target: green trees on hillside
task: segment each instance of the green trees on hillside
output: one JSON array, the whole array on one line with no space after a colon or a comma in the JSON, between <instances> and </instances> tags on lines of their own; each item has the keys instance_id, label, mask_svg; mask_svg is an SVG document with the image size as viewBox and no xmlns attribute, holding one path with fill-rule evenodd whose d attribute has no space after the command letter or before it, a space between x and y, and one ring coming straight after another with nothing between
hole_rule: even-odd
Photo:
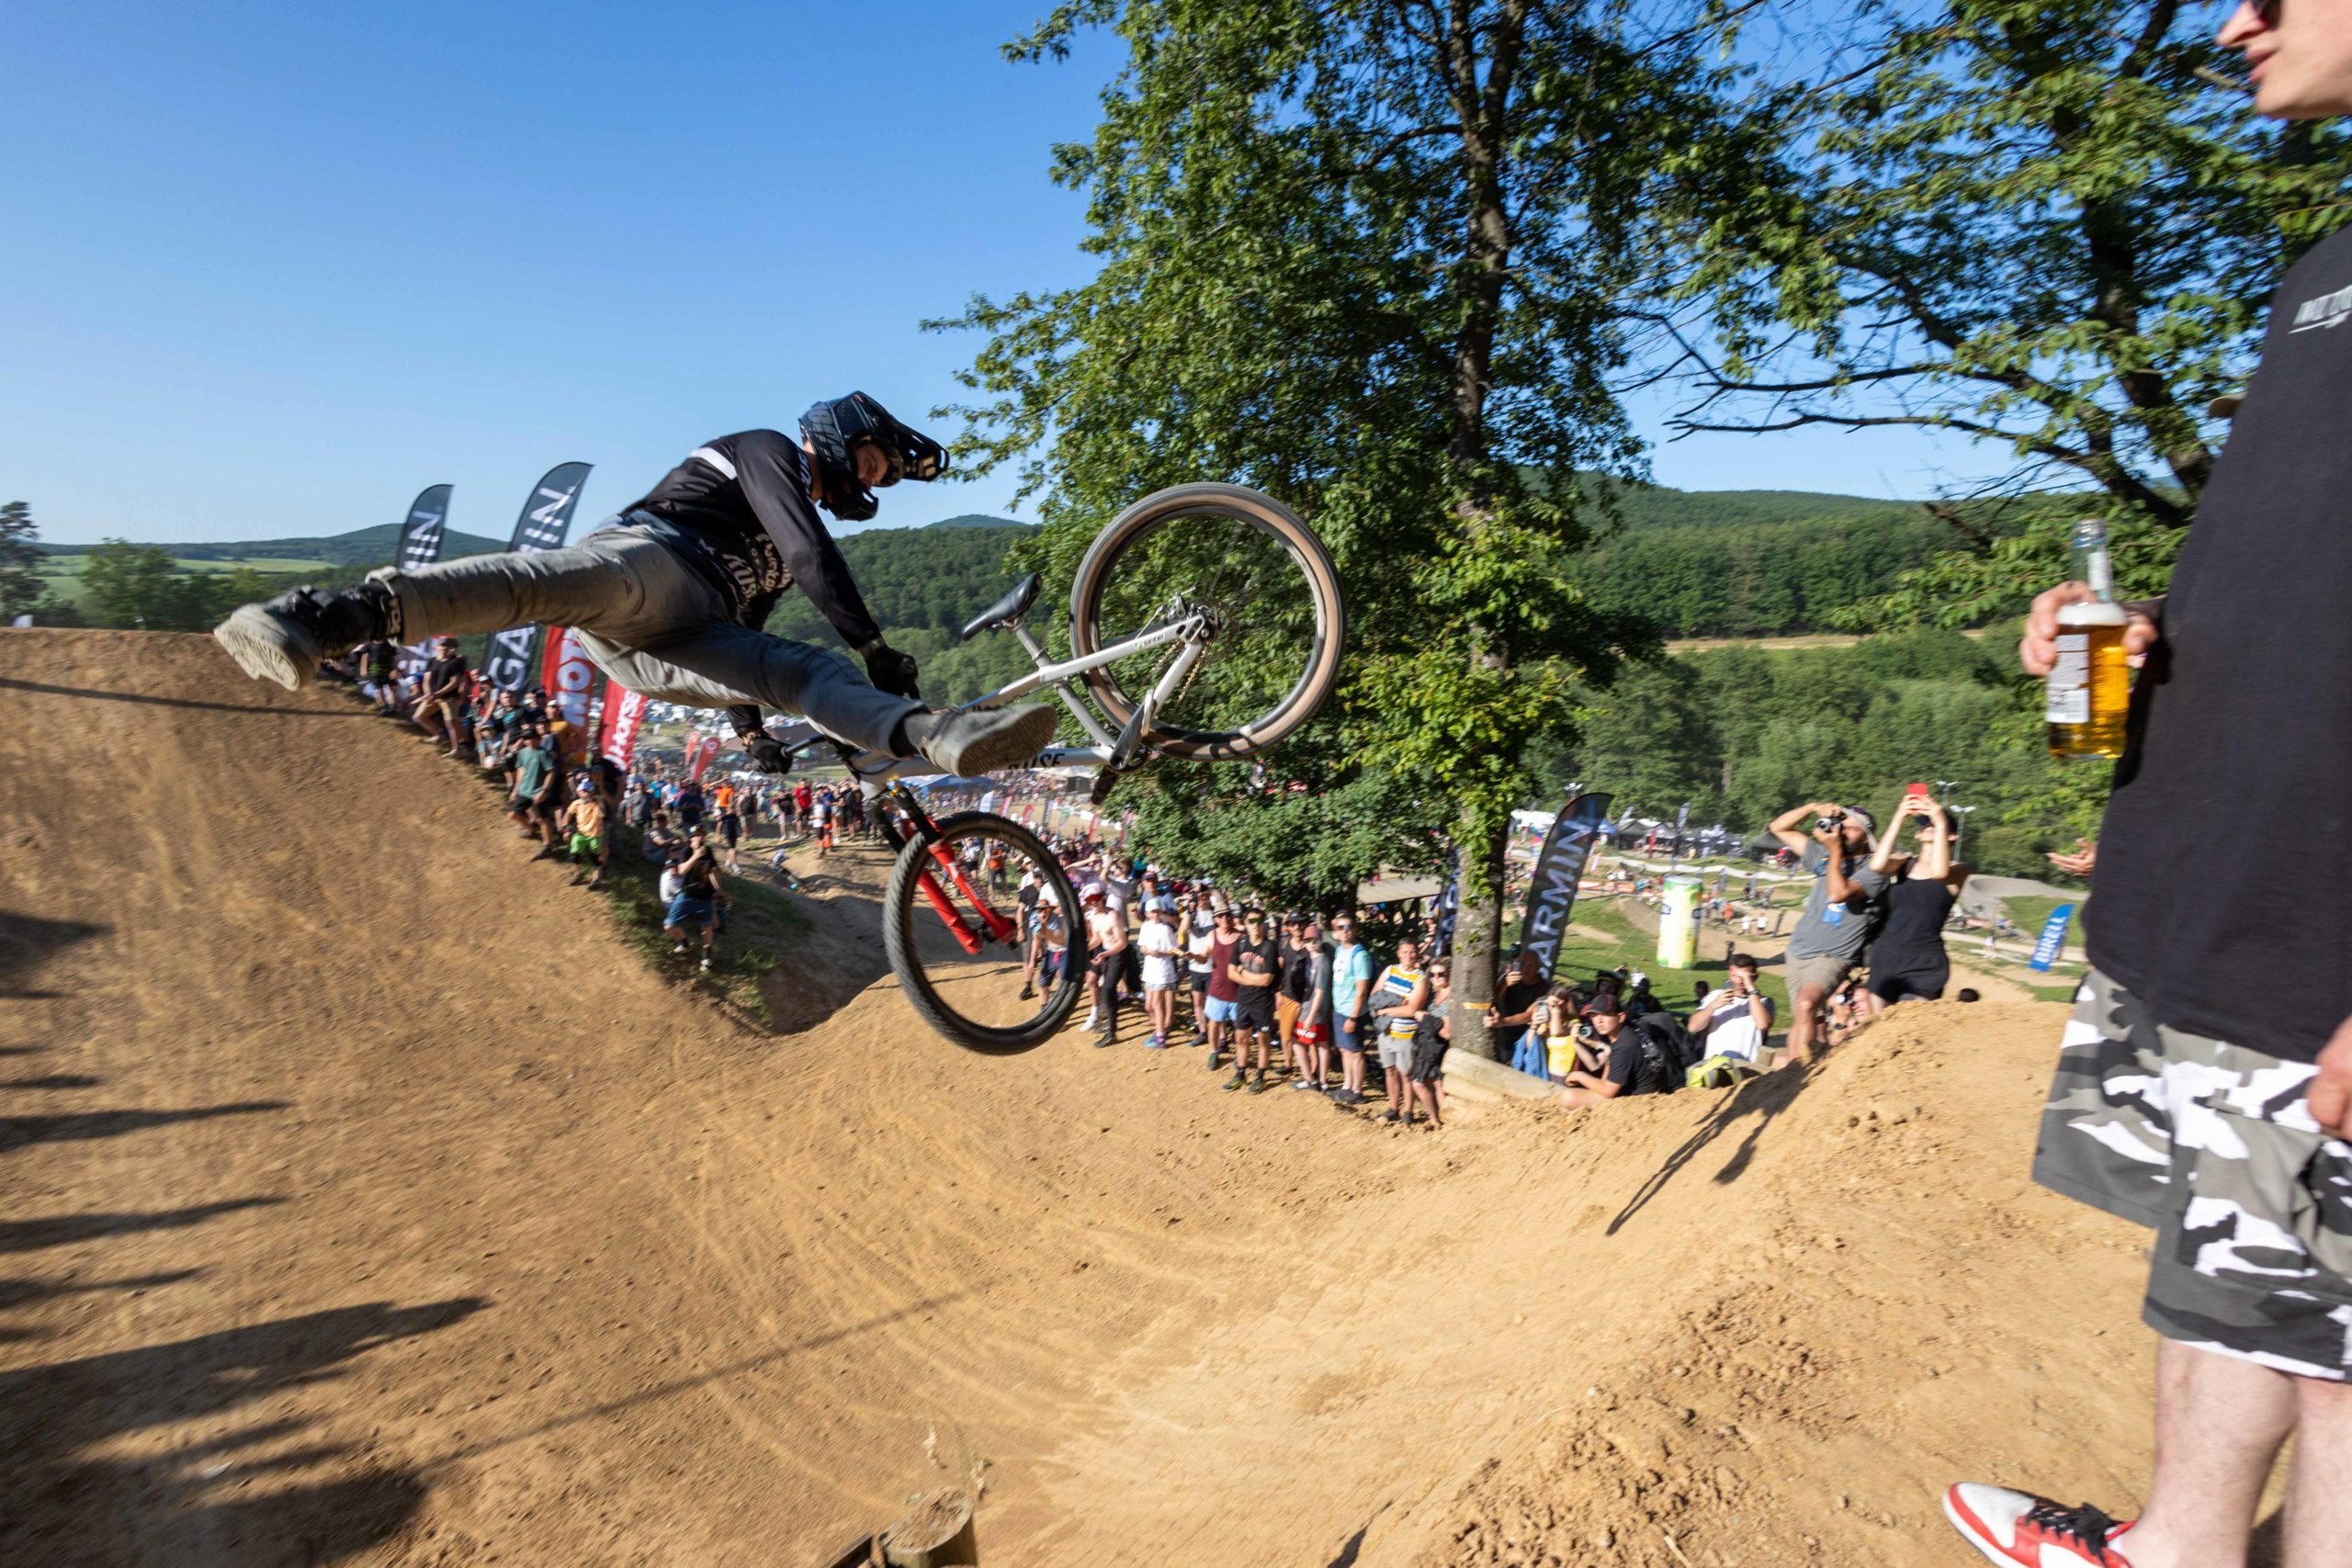
<instances>
[{"instance_id":1,"label":"green trees on hillside","mask_svg":"<svg viewBox=\"0 0 2352 1568\"><path fill-rule=\"evenodd\" d=\"M247 568L219 574L192 572L179 566L166 549L153 546L135 546L117 538L95 547L85 555L81 574L83 613L96 625L109 627L179 631L205 631L239 604L269 596L287 582Z\"/></svg>"},{"instance_id":2,"label":"green trees on hillside","mask_svg":"<svg viewBox=\"0 0 2352 1568\"><path fill-rule=\"evenodd\" d=\"M0 626L7 625L20 615L34 612L44 595L39 570L41 556L36 547L38 533L28 503L18 500L0 505Z\"/></svg>"}]
</instances>

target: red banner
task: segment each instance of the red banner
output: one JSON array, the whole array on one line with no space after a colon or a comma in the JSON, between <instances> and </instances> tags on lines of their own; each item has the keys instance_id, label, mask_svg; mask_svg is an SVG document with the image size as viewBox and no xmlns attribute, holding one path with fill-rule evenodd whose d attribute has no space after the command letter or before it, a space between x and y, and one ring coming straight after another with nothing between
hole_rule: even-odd
<instances>
[{"instance_id":1,"label":"red banner","mask_svg":"<svg viewBox=\"0 0 2352 1568\"><path fill-rule=\"evenodd\" d=\"M718 754L722 743L720 738L715 735L706 735L698 738L690 744L688 754L691 779L698 783Z\"/></svg>"},{"instance_id":2,"label":"red banner","mask_svg":"<svg viewBox=\"0 0 2352 1568\"><path fill-rule=\"evenodd\" d=\"M560 717L572 726L573 744L566 749L569 762L576 763L585 761L590 746L588 725L591 694L599 672L580 645L574 629L549 626L545 638L540 684L548 694L552 716Z\"/></svg>"},{"instance_id":3,"label":"red banner","mask_svg":"<svg viewBox=\"0 0 2352 1568\"><path fill-rule=\"evenodd\" d=\"M638 732L648 702L641 694L627 690L616 682L608 680L603 701L603 735L600 753L626 772L631 764Z\"/></svg>"}]
</instances>

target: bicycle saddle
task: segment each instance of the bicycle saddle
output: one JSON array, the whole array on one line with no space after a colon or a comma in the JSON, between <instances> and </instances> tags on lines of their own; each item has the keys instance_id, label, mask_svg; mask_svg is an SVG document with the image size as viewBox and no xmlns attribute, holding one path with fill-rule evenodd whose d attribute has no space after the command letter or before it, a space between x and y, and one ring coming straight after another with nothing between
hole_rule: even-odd
<instances>
[{"instance_id":1,"label":"bicycle saddle","mask_svg":"<svg viewBox=\"0 0 2352 1568\"><path fill-rule=\"evenodd\" d=\"M1031 572L1001 598L966 625L960 633L958 641L968 642L983 631L999 626L1009 627L1019 623L1033 605L1042 585L1041 575Z\"/></svg>"}]
</instances>

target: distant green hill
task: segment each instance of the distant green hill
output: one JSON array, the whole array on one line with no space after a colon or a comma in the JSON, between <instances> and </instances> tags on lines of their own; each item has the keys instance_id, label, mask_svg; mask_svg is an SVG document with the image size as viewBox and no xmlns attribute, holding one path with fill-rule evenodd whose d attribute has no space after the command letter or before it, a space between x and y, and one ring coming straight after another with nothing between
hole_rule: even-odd
<instances>
[{"instance_id":1,"label":"distant green hill","mask_svg":"<svg viewBox=\"0 0 2352 1568\"><path fill-rule=\"evenodd\" d=\"M1792 491L1688 491L1656 486L1625 486L1618 491L1618 503L1627 530L1771 524L1831 518L1917 521L1923 515L1917 502Z\"/></svg>"},{"instance_id":2,"label":"distant green hill","mask_svg":"<svg viewBox=\"0 0 2352 1568\"><path fill-rule=\"evenodd\" d=\"M940 520L927 526L935 529L989 527L1029 528L1035 525L1020 523L1014 520L977 513L966 513Z\"/></svg>"},{"instance_id":3,"label":"distant green hill","mask_svg":"<svg viewBox=\"0 0 2352 1568\"><path fill-rule=\"evenodd\" d=\"M396 547L401 524L385 524L336 536L217 543L171 543L161 546L176 559L190 561L256 560L321 562L340 566L372 566L389 563ZM444 559L503 550L505 542L452 530L444 535ZM47 554L65 556L85 555L93 546L45 544L40 547Z\"/></svg>"}]
</instances>

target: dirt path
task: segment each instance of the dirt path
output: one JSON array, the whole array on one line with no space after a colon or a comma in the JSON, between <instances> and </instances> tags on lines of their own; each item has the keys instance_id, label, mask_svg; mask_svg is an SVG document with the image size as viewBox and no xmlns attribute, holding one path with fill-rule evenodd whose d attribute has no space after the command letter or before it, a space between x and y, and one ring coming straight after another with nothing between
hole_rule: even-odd
<instances>
[{"instance_id":1,"label":"dirt path","mask_svg":"<svg viewBox=\"0 0 2352 1568\"><path fill-rule=\"evenodd\" d=\"M2140 1234L2028 1187L2023 1176L2059 1009L1932 1006L1864 1034L1811 1075L1565 1116L1463 1099L1443 1134L1385 1132L1306 1094L1223 1095L1195 1053L1095 1052L1074 1033L1011 1061L965 1055L922 1032L871 955L875 855L847 859L795 962L816 999L786 1034L756 1034L646 973L602 914L410 739L333 694L275 695L237 679L205 641L160 636L0 632L0 1562L813 1565L941 1475L984 1463L983 1561L1026 1563L1965 1564L1934 1510L1940 1483L1967 1473L2128 1505L2143 1469L2148 1337L2136 1326ZM2064 1279L2019 1313L2018 1280Z\"/></svg>"}]
</instances>

